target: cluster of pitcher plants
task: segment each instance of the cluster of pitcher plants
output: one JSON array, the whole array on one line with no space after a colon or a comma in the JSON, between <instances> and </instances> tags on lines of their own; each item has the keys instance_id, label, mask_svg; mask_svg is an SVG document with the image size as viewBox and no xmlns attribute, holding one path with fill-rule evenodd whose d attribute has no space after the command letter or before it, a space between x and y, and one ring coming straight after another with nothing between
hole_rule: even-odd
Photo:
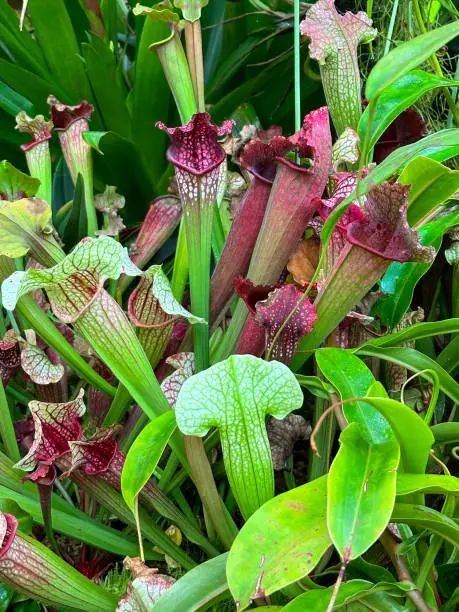
<instances>
[{"instance_id":1,"label":"cluster of pitcher plants","mask_svg":"<svg viewBox=\"0 0 459 612\"><path fill-rule=\"evenodd\" d=\"M48 114L30 115L0 59L0 77L14 101L15 119L28 174L4 160L0 164L0 268L2 312L0 316L0 578L8 605L28 599L59 609L100 611L285 610L453 611L458 607L459 530L455 500L459 490L454 464L457 459L459 386L453 378L459 367L459 170L454 169L459 142L459 112L454 93L459 83L444 75L436 54L459 35L457 19L432 28L418 10L420 35L388 49L361 84L360 50L380 36L366 12L338 12L334 0L287 4L294 49L295 130L289 135L276 125L238 124L236 115L214 123L212 103L206 105L201 16L215 1L167 2L134 7L130 19L143 19L151 50L177 108L169 117L142 117L169 141L149 159L158 191L139 227L132 223L138 203L123 188L131 168L119 166L108 184L95 169L124 139L92 127L110 90L67 102L57 89L47 91ZM30 15L7 10L12 55L19 39L31 58L41 51L34 37L34 0L30 0ZM323 105L303 114L300 91L305 85L300 53L314 61L323 90ZM451 126L429 133L413 104L437 89ZM418 306L422 278L434 272L439 279L428 313ZM103 14L95 12L91 24L108 54L122 43L105 32ZM70 201L56 204L57 162L71 183ZM34 87L47 83L38 70ZM262 12L269 9L264 2L252 2ZM122 85L113 81L115 99Z\"/></svg>"}]
</instances>

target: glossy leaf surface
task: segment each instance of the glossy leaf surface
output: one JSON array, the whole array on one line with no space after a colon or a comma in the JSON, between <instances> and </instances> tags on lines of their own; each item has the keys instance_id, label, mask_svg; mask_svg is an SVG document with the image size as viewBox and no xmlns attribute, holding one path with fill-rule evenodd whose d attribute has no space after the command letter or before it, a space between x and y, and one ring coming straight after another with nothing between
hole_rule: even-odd
<instances>
[{"instance_id":1,"label":"glossy leaf surface","mask_svg":"<svg viewBox=\"0 0 459 612\"><path fill-rule=\"evenodd\" d=\"M331 544L326 522L326 509L327 489L326 476L277 496L263 505L245 524L236 538L229 555L227 569L228 585L235 600L239 602L242 610L248 606L258 588L268 595L298 580L312 571L324 553Z\"/></svg>"}]
</instances>

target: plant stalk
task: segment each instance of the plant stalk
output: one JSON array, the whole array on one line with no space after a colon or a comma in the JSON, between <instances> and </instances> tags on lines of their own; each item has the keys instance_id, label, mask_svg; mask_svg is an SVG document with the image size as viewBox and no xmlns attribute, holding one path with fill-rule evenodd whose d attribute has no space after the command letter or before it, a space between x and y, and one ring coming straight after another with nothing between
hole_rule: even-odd
<instances>
[{"instance_id":1,"label":"plant stalk","mask_svg":"<svg viewBox=\"0 0 459 612\"><path fill-rule=\"evenodd\" d=\"M4 445L6 453L10 459L16 462L20 460L21 456L16 439L9 406L3 385L0 378L0 435Z\"/></svg>"},{"instance_id":2,"label":"plant stalk","mask_svg":"<svg viewBox=\"0 0 459 612\"><path fill-rule=\"evenodd\" d=\"M185 31L186 51L191 78L199 112L205 112L204 80L204 72L202 46L202 37L200 19L193 21L185 21Z\"/></svg>"}]
</instances>

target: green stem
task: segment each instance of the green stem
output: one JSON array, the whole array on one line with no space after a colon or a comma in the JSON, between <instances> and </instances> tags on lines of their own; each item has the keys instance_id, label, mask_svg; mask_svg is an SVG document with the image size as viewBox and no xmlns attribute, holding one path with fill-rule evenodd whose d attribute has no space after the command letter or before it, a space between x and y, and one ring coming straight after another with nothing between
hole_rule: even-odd
<instances>
[{"instance_id":1,"label":"green stem","mask_svg":"<svg viewBox=\"0 0 459 612\"><path fill-rule=\"evenodd\" d=\"M456 126L459 126L459 109L455 102L451 93L447 87L444 87L443 90L447 103L455 122ZM427 31L419 2L419 0L413 0L413 7L417 23L421 33L426 33ZM430 58L430 62L435 72L438 76L443 77L443 72L440 63L436 54L434 53Z\"/></svg>"},{"instance_id":2,"label":"green stem","mask_svg":"<svg viewBox=\"0 0 459 612\"><path fill-rule=\"evenodd\" d=\"M185 231L185 224L183 216L180 223L180 224L176 248L171 284L171 289L174 296L178 302L182 301L188 277L189 269L188 254Z\"/></svg>"},{"instance_id":3,"label":"green stem","mask_svg":"<svg viewBox=\"0 0 459 612\"><path fill-rule=\"evenodd\" d=\"M299 27L300 21L300 0L294 0L294 84L295 106L295 132L298 132L301 128L301 101L300 78L300 31Z\"/></svg>"},{"instance_id":4,"label":"green stem","mask_svg":"<svg viewBox=\"0 0 459 612\"><path fill-rule=\"evenodd\" d=\"M131 402L133 401L131 395L124 385L120 384L117 388L115 396L105 417L102 426L107 427L115 423L120 423L128 409Z\"/></svg>"},{"instance_id":5,"label":"green stem","mask_svg":"<svg viewBox=\"0 0 459 612\"><path fill-rule=\"evenodd\" d=\"M2 382L0 381L0 434L7 454L9 458L16 462L20 461L21 455L17 443L14 430L10 409Z\"/></svg>"},{"instance_id":6,"label":"green stem","mask_svg":"<svg viewBox=\"0 0 459 612\"><path fill-rule=\"evenodd\" d=\"M308 474L308 480L311 481L329 472L329 465L335 429L335 419L333 414L329 414L326 418L315 437L315 441L319 452L319 456L310 449L309 455ZM329 406L329 402L323 398L316 398L315 402L314 415L314 423L316 424L322 415Z\"/></svg>"},{"instance_id":7,"label":"green stem","mask_svg":"<svg viewBox=\"0 0 459 612\"><path fill-rule=\"evenodd\" d=\"M383 56L385 56L389 53L390 49L395 22L397 15L398 10L399 0L394 0L394 3L392 9L391 17L386 37L386 41Z\"/></svg>"},{"instance_id":8,"label":"green stem","mask_svg":"<svg viewBox=\"0 0 459 612\"><path fill-rule=\"evenodd\" d=\"M204 75L201 26L199 19L194 21L185 21L185 34L187 57L191 78L199 112L205 112L204 79Z\"/></svg>"}]
</instances>

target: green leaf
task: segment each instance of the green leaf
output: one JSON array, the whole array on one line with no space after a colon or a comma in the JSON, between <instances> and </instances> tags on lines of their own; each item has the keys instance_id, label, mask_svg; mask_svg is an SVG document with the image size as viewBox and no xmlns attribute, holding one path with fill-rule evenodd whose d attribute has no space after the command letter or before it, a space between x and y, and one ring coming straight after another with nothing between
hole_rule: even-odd
<instances>
[{"instance_id":1,"label":"green leaf","mask_svg":"<svg viewBox=\"0 0 459 612\"><path fill-rule=\"evenodd\" d=\"M78 173L72 204L66 218L62 223L60 227L60 232L63 240L67 248L71 248L88 235L88 221L86 211L84 187L84 180L81 174Z\"/></svg>"},{"instance_id":2,"label":"green leaf","mask_svg":"<svg viewBox=\"0 0 459 612\"><path fill-rule=\"evenodd\" d=\"M459 442L459 422L446 422L444 423L440 423L432 426L431 430L434 436L436 444L449 444Z\"/></svg>"},{"instance_id":3,"label":"green leaf","mask_svg":"<svg viewBox=\"0 0 459 612\"><path fill-rule=\"evenodd\" d=\"M357 423L351 423L342 432L340 438L340 448L331 466L328 478L327 520L329 532L333 542L345 563L360 556L374 543L384 530L389 522L395 501L396 473L400 457L399 445L392 438L383 443L375 444L368 440L367 436L361 434L361 426Z\"/></svg>"},{"instance_id":4,"label":"green leaf","mask_svg":"<svg viewBox=\"0 0 459 612\"><path fill-rule=\"evenodd\" d=\"M39 188L40 184L39 180L21 172L15 168L7 161L2 161L0 164L0 190L1 200L5 200L10 202L21 199L35 196Z\"/></svg>"},{"instance_id":5,"label":"green leaf","mask_svg":"<svg viewBox=\"0 0 459 612\"><path fill-rule=\"evenodd\" d=\"M153 178L155 182L159 180L166 166L164 152L168 135L155 127L154 121L160 121L167 122L170 102L170 91L158 56L149 49L151 42L157 38L157 32L163 25L147 18L144 23L138 44L135 68L135 79L132 94L132 115L135 119L132 127L134 140L141 152L144 160L150 165Z\"/></svg>"},{"instance_id":6,"label":"green leaf","mask_svg":"<svg viewBox=\"0 0 459 612\"><path fill-rule=\"evenodd\" d=\"M4 59L0 58L0 78L4 81L13 89L21 95L28 99L33 105L36 113L49 114L49 107L46 101L49 94L50 90L63 101L70 97L51 78L39 76L39 72L33 72L23 68Z\"/></svg>"},{"instance_id":7,"label":"green leaf","mask_svg":"<svg viewBox=\"0 0 459 612\"><path fill-rule=\"evenodd\" d=\"M135 499L152 475L160 459L169 439L173 432L176 426L175 414L172 410L159 416L147 425L136 438L127 455L123 468L121 478L121 489L123 497L130 509L134 511L135 503Z\"/></svg>"},{"instance_id":8,"label":"green leaf","mask_svg":"<svg viewBox=\"0 0 459 612\"><path fill-rule=\"evenodd\" d=\"M441 321L416 323L397 332L375 338L361 345L357 350L370 346L388 347L400 345L407 342L439 335L448 334L459 332L459 318L454 318Z\"/></svg>"},{"instance_id":9,"label":"green leaf","mask_svg":"<svg viewBox=\"0 0 459 612\"><path fill-rule=\"evenodd\" d=\"M447 475L425 474L417 474L399 473L397 476L397 496L401 496L419 492L427 494L459 494L459 478Z\"/></svg>"},{"instance_id":10,"label":"green leaf","mask_svg":"<svg viewBox=\"0 0 459 612\"><path fill-rule=\"evenodd\" d=\"M105 184L115 185L118 191L126 197L125 218L130 222L142 222L146 214L151 200L156 194L155 185L150 175L149 169L141 155L137 144L113 132L94 132L90 131L84 133L83 137L102 157L95 157L94 162L99 175L103 178Z\"/></svg>"},{"instance_id":11,"label":"green leaf","mask_svg":"<svg viewBox=\"0 0 459 612\"><path fill-rule=\"evenodd\" d=\"M60 0L35 0L28 5L28 9L35 34L42 50L50 72L68 93L67 98L73 99L73 104L77 103L83 98L91 102L92 98L91 89L84 68L83 60L81 59L80 50L65 3ZM53 90L47 93L57 95Z\"/></svg>"},{"instance_id":12,"label":"green leaf","mask_svg":"<svg viewBox=\"0 0 459 612\"><path fill-rule=\"evenodd\" d=\"M396 503L392 515L391 522L404 523L415 526L421 529L425 529L440 536L455 546L459 547L459 527L454 520L439 512L427 507L419 505Z\"/></svg>"},{"instance_id":13,"label":"green leaf","mask_svg":"<svg viewBox=\"0 0 459 612\"><path fill-rule=\"evenodd\" d=\"M394 328L399 322L410 306L415 288L418 282L430 268L433 263L420 263L410 262L406 263L392 262L380 282L380 288L387 296L380 299L374 307L372 312L379 315L385 324L390 328ZM420 229L421 243L425 246L432 246L438 250L441 245L443 236L448 229L459 223L459 210L435 220Z\"/></svg>"},{"instance_id":14,"label":"green leaf","mask_svg":"<svg viewBox=\"0 0 459 612\"><path fill-rule=\"evenodd\" d=\"M452 399L455 403L459 403L459 386L451 376L440 366L432 359L414 349L404 347L390 348L368 347L357 348L357 354L367 356L371 356L390 361L401 365L414 372L421 373L426 370L433 370L437 374L441 390ZM427 373L425 376L430 383L430 378Z\"/></svg>"},{"instance_id":15,"label":"green leaf","mask_svg":"<svg viewBox=\"0 0 459 612\"><path fill-rule=\"evenodd\" d=\"M26 98L12 89L4 82L0 82L0 106L7 111L10 115L15 116L21 111L25 111L28 115L33 116L35 115L34 107L30 101Z\"/></svg>"},{"instance_id":16,"label":"green leaf","mask_svg":"<svg viewBox=\"0 0 459 612\"><path fill-rule=\"evenodd\" d=\"M364 397L375 381L373 374L363 361L348 351L336 348L326 348L316 351L316 362L322 373L334 386L338 391L342 400L346 400L356 397ZM355 422L366 428L366 436L375 443L385 443L390 435L390 426L377 410L364 402L353 402L342 405L344 415L349 423Z\"/></svg>"},{"instance_id":17,"label":"green leaf","mask_svg":"<svg viewBox=\"0 0 459 612\"><path fill-rule=\"evenodd\" d=\"M309 392L317 397L325 399L330 399L330 394L334 392L334 388L330 385L320 378L316 376L295 375L301 387L308 389Z\"/></svg>"},{"instance_id":18,"label":"green leaf","mask_svg":"<svg viewBox=\"0 0 459 612\"><path fill-rule=\"evenodd\" d=\"M395 583L383 583L374 584L365 580L355 579L342 584L339 590L333 609L334 610L346 609L353 610L352 603L361 601L366 609L365 602L370 596L376 593L387 592L391 595L401 597L408 591L415 588L412 584L403 582ZM317 611L326 610L333 594L334 586L325 589L315 590L311 590L297 597L283 608L283 612L305 612L306 610ZM391 603L394 607L386 608L388 607L368 608L382 612L395 612L399 610L398 604L393 599Z\"/></svg>"},{"instance_id":19,"label":"green leaf","mask_svg":"<svg viewBox=\"0 0 459 612\"><path fill-rule=\"evenodd\" d=\"M368 150L372 149L383 133L400 113L414 104L424 93L441 86L450 87L459 83L421 70L415 70L405 75L384 90L377 99L374 105L373 115L370 127L370 133L367 134L369 119L373 107L367 106L360 119L357 131L362 142L368 137Z\"/></svg>"},{"instance_id":20,"label":"green leaf","mask_svg":"<svg viewBox=\"0 0 459 612\"><path fill-rule=\"evenodd\" d=\"M270 447L265 426L265 419L268 414L281 419L303 404L303 396L300 387L294 376L285 365L275 361L268 362L249 355L235 355L187 379L180 392L175 408L178 427L184 434L202 437L214 426L219 429L226 471L230 485L242 514L247 518L274 495L274 478Z\"/></svg>"},{"instance_id":21,"label":"green leaf","mask_svg":"<svg viewBox=\"0 0 459 612\"><path fill-rule=\"evenodd\" d=\"M400 445L401 455L401 461L404 471L415 473L424 473L432 444L434 439L430 429L417 413L414 412L410 407L395 400L383 397L366 397L365 401L377 409L391 425L392 430ZM372 395L382 387L381 383L376 382L369 390L367 394Z\"/></svg>"},{"instance_id":22,"label":"green leaf","mask_svg":"<svg viewBox=\"0 0 459 612\"><path fill-rule=\"evenodd\" d=\"M63 253L53 237L51 231L45 232L49 225L51 217L51 208L45 201L38 198L16 200L12 202L0 203L0 254L12 258L21 257L27 254L33 246L35 255L38 251L43 254L43 259L51 263L62 258Z\"/></svg>"},{"instance_id":23,"label":"green leaf","mask_svg":"<svg viewBox=\"0 0 459 612\"><path fill-rule=\"evenodd\" d=\"M95 35L90 35L89 43L82 43L83 55L89 80L106 130L111 130L124 137L130 137L131 131L131 119L126 104L126 93L114 53L104 40Z\"/></svg>"},{"instance_id":24,"label":"green leaf","mask_svg":"<svg viewBox=\"0 0 459 612\"><path fill-rule=\"evenodd\" d=\"M331 543L326 523L327 478L325 476L280 495L263 505L245 524L236 538L229 555L227 567L228 585L235 600L239 602L241 611L245 609L258 589L263 589L265 595L269 595L309 574L314 568Z\"/></svg>"},{"instance_id":25,"label":"green leaf","mask_svg":"<svg viewBox=\"0 0 459 612\"><path fill-rule=\"evenodd\" d=\"M459 170L453 170L432 159L419 156L407 165L398 179L401 183L411 186L408 203L407 217L410 226L418 224L432 213L438 207L445 203L459 188Z\"/></svg>"},{"instance_id":26,"label":"green leaf","mask_svg":"<svg viewBox=\"0 0 459 612\"><path fill-rule=\"evenodd\" d=\"M228 589L226 575L226 567L228 552L201 564L187 573L170 588L165 592L152 608L150 612L170 612L177 607L179 602L180 609L189 612L203 611L213 607L220 597L226 593Z\"/></svg>"},{"instance_id":27,"label":"green leaf","mask_svg":"<svg viewBox=\"0 0 459 612\"><path fill-rule=\"evenodd\" d=\"M394 48L391 52L381 59L372 70L367 80L365 92L366 92L366 98L371 101L372 99L381 94L384 89L391 85L411 70L425 61L438 49L454 38L459 35L459 22L453 22L439 28L434 29Z\"/></svg>"}]
</instances>

